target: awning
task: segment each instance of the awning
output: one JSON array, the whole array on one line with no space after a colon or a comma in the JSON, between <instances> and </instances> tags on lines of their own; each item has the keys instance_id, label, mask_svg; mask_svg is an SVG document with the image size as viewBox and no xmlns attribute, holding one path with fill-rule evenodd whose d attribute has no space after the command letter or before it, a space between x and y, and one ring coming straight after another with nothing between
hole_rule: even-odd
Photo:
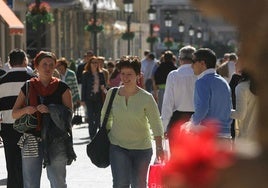
<instances>
[{"instance_id":1,"label":"awning","mask_svg":"<svg viewBox=\"0 0 268 188\"><path fill-rule=\"evenodd\" d=\"M24 29L24 25L23 24L17 17L14 13L3 0L0 0L0 5L1 9L0 10L0 14L3 19L8 25L10 30L10 34L19 35L23 34Z\"/></svg>"}]
</instances>

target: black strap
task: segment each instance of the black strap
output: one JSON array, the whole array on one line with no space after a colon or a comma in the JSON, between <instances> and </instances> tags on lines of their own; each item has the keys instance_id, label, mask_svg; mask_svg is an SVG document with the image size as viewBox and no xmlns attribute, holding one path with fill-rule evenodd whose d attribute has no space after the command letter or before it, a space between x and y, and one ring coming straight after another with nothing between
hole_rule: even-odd
<instances>
[{"instance_id":1,"label":"black strap","mask_svg":"<svg viewBox=\"0 0 268 188\"><path fill-rule=\"evenodd\" d=\"M29 94L30 82L28 79L26 82L26 87L25 100L26 106L29 106Z\"/></svg>"},{"instance_id":2,"label":"black strap","mask_svg":"<svg viewBox=\"0 0 268 188\"><path fill-rule=\"evenodd\" d=\"M118 89L119 88L114 88L112 91L112 93L110 97L108 105L106 111L103 122L102 121L102 126L106 126L110 112L114 98L116 93Z\"/></svg>"}]
</instances>

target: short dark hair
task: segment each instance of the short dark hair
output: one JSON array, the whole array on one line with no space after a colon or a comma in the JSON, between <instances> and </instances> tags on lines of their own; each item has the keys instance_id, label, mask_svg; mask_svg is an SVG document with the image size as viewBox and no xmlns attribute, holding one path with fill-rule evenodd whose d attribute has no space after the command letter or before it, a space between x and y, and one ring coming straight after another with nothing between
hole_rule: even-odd
<instances>
[{"instance_id":1,"label":"short dark hair","mask_svg":"<svg viewBox=\"0 0 268 188\"><path fill-rule=\"evenodd\" d=\"M153 60L155 59L155 57L154 53L149 53L148 57Z\"/></svg>"},{"instance_id":2,"label":"short dark hair","mask_svg":"<svg viewBox=\"0 0 268 188\"><path fill-rule=\"evenodd\" d=\"M145 56L149 55L150 51L151 50L145 50L144 52L144 56Z\"/></svg>"},{"instance_id":3,"label":"short dark hair","mask_svg":"<svg viewBox=\"0 0 268 188\"><path fill-rule=\"evenodd\" d=\"M231 53L229 57L229 61L235 61L239 58L238 57L235 53Z\"/></svg>"},{"instance_id":4,"label":"short dark hair","mask_svg":"<svg viewBox=\"0 0 268 188\"><path fill-rule=\"evenodd\" d=\"M120 60L118 64L118 69L120 72L122 68L130 68L134 70L137 75L139 75L141 71L141 63L139 59L137 58L139 57L128 56L126 57L125 57L121 59Z\"/></svg>"},{"instance_id":5,"label":"short dark hair","mask_svg":"<svg viewBox=\"0 0 268 188\"><path fill-rule=\"evenodd\" d=\"M173 52L169 50L167 50L166 52L165 50L164 56L164 60L165 62L169 62L173 61Z\"/></svg>"},{"instance_id":6,"label":"short dark hair","mask_svg":"<svg viewBox=\"0 0 268 188\"><path fill-rule=\"evenodd\" d=\"M208 48L201 48L199 49L193 53L195 57L196 60L203 60L205 62L207 69L211 68L215 68L216 67L217 57L214 51Z\"/></svg>"},{"instance_id":7,"label":"short dark hair","mask_svg":"<svg viewBox=\"0 0 268 188\"><path fill-rule=\"evenodd\" d=\"M57 66L60 66L61 65L65 67L66 68L68 68L68 65L69 63L65 57L63 57L57 60Z\"/></svg>"},{"instance_id":8,"label":"short dark hair","mask_svg":"<svg viewBox=\"0 0 268 188\"><path fill-rule=\"evenodd\" d=\"M27 57L26 53L21 49L15 48L17 49L13 49L9 54L9 63L11 67L18 65L22 65L24 62L24 61Z\"/></svg>"}]
</instances>

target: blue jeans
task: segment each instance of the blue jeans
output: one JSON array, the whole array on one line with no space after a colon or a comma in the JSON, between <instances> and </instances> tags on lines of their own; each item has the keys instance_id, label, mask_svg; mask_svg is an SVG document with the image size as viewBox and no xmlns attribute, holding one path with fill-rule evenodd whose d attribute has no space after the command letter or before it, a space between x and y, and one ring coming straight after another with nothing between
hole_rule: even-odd
<instances>
[{"instance_id":1,"label":"blue jeans","mask_svg":"<svg viewBox=\"0 0 268 188\"><path fill-rule=\"evenodd\" d=\"M41 143L39 143L39 156L37 157L22 157L23 178L24 182L24 188L40 188L40 181L41 177L42 169L43 156ZM66 168L67 158L65 154L60 153L59 155L53 156L53 160L51 157L50 164L46 166L47 172L47 176L50 182L51 188L65 188L67 187L66 180ZM25 146L22 150L22 156L24 152Z\"/></svg>"},{"instance_id":2,"label":"blue jeans","mask_svg":"<svg viewBox=\"0 0 268 188\"><path fill-rule=\"evenodd\" d=\"M146 182L148 169L151 159L152 155L152 148L143 150L131 150L122 148L118 146L114 145L111 144L110 151L110 157L111 167L113 179L113 188L127 188L131 185L132 188L144 188L148 187Z\"/></svg>"},{"instance_id":3,"label":"blue jeans","mask_svg":"<svg viewBox=\"0 0 268 188\"><path fill-rule=\"evenodd\" d=\"M41 149L39 149L39 155L38 157L24 157L24 151L26 146L25 145L22 149L22 164L23 178L24 188L40 188L40 182L42 170L43 152L42 154ZM41 144L39 144L39 148L41 147Z\"/></svg>"},{"instance_id":4,"label":"blue jeans","mask_svg":"<svg viewBox=\"0 0 268 188\"><path fill-rule=\"evenodd\" d=\"M52 162L46 167L47 169L47 176L50 182L51 188L67 188L66 179L66 169L67 157L63 155L58 155L57 157L53 158L54 159L50 161Z\"/></svg>"}]
</instances>

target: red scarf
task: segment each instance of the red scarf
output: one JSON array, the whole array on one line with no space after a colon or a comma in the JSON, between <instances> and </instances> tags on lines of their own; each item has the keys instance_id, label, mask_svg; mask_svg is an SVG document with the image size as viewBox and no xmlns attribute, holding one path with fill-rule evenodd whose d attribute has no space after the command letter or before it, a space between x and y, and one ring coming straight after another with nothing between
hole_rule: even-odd
<instances>
[{"instance_id":1,"label":"red scarf","mask_svg":"<svg viewBox=\"0 0 268 188\"><path fill-rule=\"evenodd\" d=\"M38 100L40 96L43 97L49 96L50 95L54 93L58 87L59 81L59 79L52 77L48 85L48 86L45 87L41 82L39 78L33 78L30 80L29 95L29 105L31 106L35 106L39 105L39 100ZM37 115L38 123L36 130L39 131L41 130L41 114L42 113L38 112L35 114Z\"/></svg>"}]
</instances>

